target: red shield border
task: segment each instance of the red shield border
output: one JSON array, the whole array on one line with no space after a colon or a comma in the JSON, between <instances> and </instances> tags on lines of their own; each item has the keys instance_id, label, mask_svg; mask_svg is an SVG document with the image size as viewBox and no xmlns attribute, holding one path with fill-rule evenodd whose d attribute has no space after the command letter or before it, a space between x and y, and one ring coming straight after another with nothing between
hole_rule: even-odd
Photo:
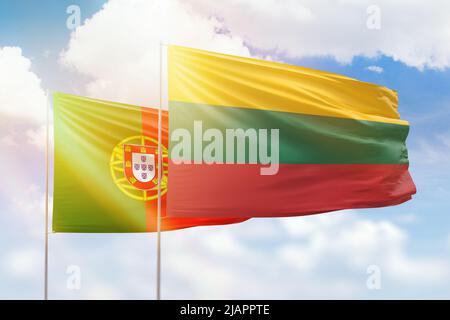
<instances>
[{"instance_id":1,"label":"red shield border","mask_svg":"<svg viewBox=\"0 0 450 320\"><path fill-rule=\"evenodd\" d=\"M149 190L153 188L157 185L157 174L154 179L148 182L142 182L136 179L133 173L132 166L132 153L153 154L155 155L155 172L157 172L158 164L158 158L156 155L157 148L150 146L136 145L124 144L123 146L124 154L123 152L124 158L123 162L124 166L124 174L130 184L134 187L141 190Z\"/></svg>"}]
</instances>

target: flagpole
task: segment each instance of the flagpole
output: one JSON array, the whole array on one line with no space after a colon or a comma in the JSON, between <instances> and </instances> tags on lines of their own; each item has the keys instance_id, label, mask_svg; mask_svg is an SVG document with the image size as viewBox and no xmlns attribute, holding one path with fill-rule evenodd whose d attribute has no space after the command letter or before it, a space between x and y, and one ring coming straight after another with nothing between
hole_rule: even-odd
<instances>
[{"instance_id":1,"label":"flagpole","mask_svg":"<svg viewBox=\"0 0 450 320\"><path fill-rule=\"evenodd\" d=\"M161 191L163 158L161 153L162 151L161 145L162 141L162 132L161 128L162 124L162 113L163 89L162 85L163 65L163 45L160 41L160 68L159 72L160 84L160 100L158 114L158 187L157 210L157 257L156 280L156 300L161 300Z\"/></svg>"},{"instance_id":2,"label":"flagpole","mask_svg":"<svg viewBox=\"0 0 450 320\"><path fill-rule=\"evenodd\" d=\"M50 98L48 90L47 93L46 118L46 133L45 156L45 234L44 232L45 237L44 244L45 242L44 265L44 300L48 300L48 213L49 205L48 200L49 196L48 194L49 186L48 188L49 182L48 176L49 174L49 128Z\"/></svg>"}]
</instances>

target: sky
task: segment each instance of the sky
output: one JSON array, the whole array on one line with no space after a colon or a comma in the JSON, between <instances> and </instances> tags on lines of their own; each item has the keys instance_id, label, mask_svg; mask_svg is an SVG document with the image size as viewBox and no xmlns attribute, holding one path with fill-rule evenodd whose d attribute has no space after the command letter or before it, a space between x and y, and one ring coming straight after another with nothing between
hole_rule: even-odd
<instances>
[{"instance_id":1,"label":"sky","mask_svg":"<svg viewBox=\"0 0 450 320\"><path fill-rule=\"evenodd\" d=\"M142 0L26 1L0 0L0 174L3 182L0 186L0 299L39 299L43 298L45 113L48 92L59 91L139 105L156 106L158 101L159 41L238 55L267 59L339 73L398 90L401 117L411 123L407 142L411 173L418 191L411 201L398 206L374 209L348 210L307 217L251 220L237 225L195 228L162 234L162 297L169 299L316 299L339 299L450 298L450 175L448 168L450 157L450 25L447 18L450 5L447 1L368 1L362 0L320 1L304 0L156 1ZM155 234L49 234L50 266L49 295L51 299L153 299L155 295ZM73 15L74 4L81 14L79 25ZM79 275L79 286L73 286L73 274ZM370 285L375 275L377 286Z\"/></svg>"}]
</instances>

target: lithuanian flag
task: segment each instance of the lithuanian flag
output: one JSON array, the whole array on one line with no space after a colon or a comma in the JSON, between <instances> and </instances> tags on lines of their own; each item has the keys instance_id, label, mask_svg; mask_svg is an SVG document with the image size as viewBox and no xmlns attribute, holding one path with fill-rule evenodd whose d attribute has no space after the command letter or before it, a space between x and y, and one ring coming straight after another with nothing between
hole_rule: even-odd
<instances>
[{"instance_id":1,"label":"lithuanian flag","mask_svg":"<svg viewBox=\"0 0 450 320\"><path fill-rule=\"evenodd\" d=\"M154 109L92 99L65 94L59 93L53 95L54 121L54 177L53 230L59 232L148 232L156 231L157 203L157 173L158 119L158 110ZM162 121L162 139L163 173L161 184L162 195L162 230L170 230L203 225L224 224L244 221L246 219L200 218L171 218L166 215L168 125L167 112L163 110Z\"/></svg>"},{"instance_id":2,"label":"lithuanian flag","mask_svg":"<svg viewBox=\"0 0 450 320\"><path fill-rule=\"evenodd\" d=\"M408 157L405 142L409 129L408 121L401 120L397 110L398 98L396 92L385 87L363 82L341 75L284 64L221 54L171 45L168 49L170 139L169 162L170 178L168 184L169 191L168 214L172 217L272 217L306 215L342 209L378 207L400 204L410 199L416 190L408 170Z\"/></svg>"}]
</instances>

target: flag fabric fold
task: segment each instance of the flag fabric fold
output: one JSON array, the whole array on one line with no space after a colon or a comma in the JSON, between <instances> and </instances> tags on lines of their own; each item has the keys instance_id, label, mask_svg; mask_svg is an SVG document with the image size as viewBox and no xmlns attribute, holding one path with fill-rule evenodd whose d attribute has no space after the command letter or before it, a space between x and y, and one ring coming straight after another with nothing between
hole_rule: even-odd
<instances>
[{"instance_id":1,"label":"flag fabric fold","mask_svg":"<svg viewBox=\"0 0 450 320\"><path fill-rule=\"evenodd\" d=\"M416 189L408 170L409 161L405 142L409 131L409 123L401 119L397 109L398 99L396 92L385 87L363 82L345 76L280 63L233 56L177 46L168 46L169 105L169 181L168 216L176 217L272 217L305 215L343 209L378 207L394 205L410 200Z\"/></svg>"},{"instance_id":2,"label":"flag fabric fold","mask_svg":"<svg viewBox=\"0 0 450 320\"><path fill-rule=\"evenodd\" d=\"M55 93L53 97L54 123L54 183L53 206L53 232L87 232L98 233L133 232L155 232L157 223L157 178L155 174L158 164L154 162L158 143L158 109L149 108L104 101L60 93ZM205 225L216 225L240 222L246 219L214 218L176 218L168 217L166 208L167 194L167 174L168 122L167 111L162 111L162 148L163 152L162 205L162 231ZM131 152L138 150L133 159ZM124 158L128 151L130 158Z\"/></svg>"}]
</instances>

